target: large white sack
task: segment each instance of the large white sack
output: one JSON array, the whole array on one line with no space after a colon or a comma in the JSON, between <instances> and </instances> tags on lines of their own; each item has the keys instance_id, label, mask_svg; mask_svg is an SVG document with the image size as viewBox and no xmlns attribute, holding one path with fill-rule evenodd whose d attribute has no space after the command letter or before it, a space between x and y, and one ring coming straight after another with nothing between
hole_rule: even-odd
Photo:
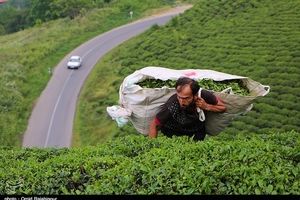
<instances>
[{"instance_id":1,"label":"large white sack","mask_svg":"<svg viewBox=\"0 0 300 200\"><path fill-rule=\"evenodd\" d=\"M243 84L247 87L250 93L249 96L244 96L232 94L229 87L227 91L217 92L213 91L215 95L221 97L225 104L226 108L226 112L220 113L207 112L205 116L205 122L206 132L211 135L217 135L237 116L243 113L250 111L252 107L252 103L258 96L264 96L269 93L270 87L259 83L247 77L238 76L211 70L192 69L178 70L171 69L160 67L149 66L136 71L126 77L120 87L119 94L119 105L123 111L124 108L128 114L124 116L124 112L120 111L121 115L118 116L118 111L111 109L113 107L107 107L107 112L113 119L117 121L119 126L125 125L118 122L121 121L125 122L129 119L131 121L136 130L145 135L148 135L150 122L152 121L159 109L159 107L167 101L169 97L175 93L175 88L169 88L165 87L161 88L143 88L137 84L137 83L147 79L159 79L164 81L169 80L177 80L178 78L183 76L191 78L195 80L204 79L212 79L215 81L220 81L236 79L242 80Z\"/></svg>"}]
</instances>

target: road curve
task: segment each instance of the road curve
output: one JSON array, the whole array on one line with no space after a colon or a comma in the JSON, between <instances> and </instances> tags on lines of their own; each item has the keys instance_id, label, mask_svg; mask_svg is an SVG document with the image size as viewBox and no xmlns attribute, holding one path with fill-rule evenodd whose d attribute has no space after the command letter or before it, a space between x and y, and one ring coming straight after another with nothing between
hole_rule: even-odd
<instances>
[{"instance_id":1,"label":"road curve","mask_svg":"<svg viewBox=\"0 0 300 200\"><path fill-rule=\"evenodd\" d=\"M190 8L192 6L182 6L180 7L176 7L166 12L140 20L134 22L114 29L98 36L84 43L71 52L56 66L51 78L38 100L33 110L29 120L28 126L23 138L23 147L39 147L37 148L52 147L59 148L71 146L73 122L78 95L83 84L90 71L102 56L121 43L143 32L155 24L162 25L166 23L174 16L184 12L185 10ZM72 55L80 55L83 59L82 67L77 70L70 70L66 68L67 59Z\"/></svg>"}]
</instances>

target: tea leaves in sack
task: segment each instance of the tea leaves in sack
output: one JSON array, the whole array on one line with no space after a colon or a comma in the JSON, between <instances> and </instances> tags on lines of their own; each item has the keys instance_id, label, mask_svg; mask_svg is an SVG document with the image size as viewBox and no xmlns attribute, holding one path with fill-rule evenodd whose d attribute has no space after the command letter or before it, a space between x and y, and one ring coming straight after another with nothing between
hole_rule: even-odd
<instances>
[{"instance_id":1,"label":"tea leaves in sack","mask_svg":"<svg viewBox=\"0 0 300 200\"><path fill-rule=\"evenodd\" d=\"M231 88L231 89L233 93L238 95L245 96L249 95L249 93L248 89L244 87L241 80L234 80L236 79L231 80L219 81L215 81L211 79L199 79L201 80L197 80L201 88L217 92L220 92L229 88ZM175 88L176 80L167 80L165 81L157 79L147 79L143 81L138 83L137 84L144 88L160 88L164 87L171 88Z\"/></svg>"}]
</instances>

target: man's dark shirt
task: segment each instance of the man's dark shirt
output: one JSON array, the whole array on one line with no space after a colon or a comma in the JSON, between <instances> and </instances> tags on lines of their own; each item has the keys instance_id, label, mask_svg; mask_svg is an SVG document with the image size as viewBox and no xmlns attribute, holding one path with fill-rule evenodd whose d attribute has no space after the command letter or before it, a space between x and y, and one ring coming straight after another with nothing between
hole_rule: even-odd
<instances>
[{"instance_id":1,"label":"man's dark shirt","mask_svg":"<svg viewBox=\"0 0 300 200\"><path fill-rule=\"evenodd\" d=\"M181 135L194 136L194 140L203 140L206 134L205 129L204 122L199 121L199 116L194 101L189 106L185 108L181 108L176 94L175 94L170 97L166 103L162 105L161 110L157 113L156 118L157 123L160 127L163 134L169 137L172 137L172 135L181 136ZM217 105L217 98L210 92L206 90L202 90L201 96L208 104Z\"/></svg>"}]
</instances>

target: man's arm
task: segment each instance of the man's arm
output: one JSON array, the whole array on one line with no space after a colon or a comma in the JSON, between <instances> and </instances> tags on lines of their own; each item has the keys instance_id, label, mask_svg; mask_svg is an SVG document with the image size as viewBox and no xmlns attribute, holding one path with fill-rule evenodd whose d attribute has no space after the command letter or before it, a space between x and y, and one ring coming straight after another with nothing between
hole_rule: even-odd
<instances>
[{"instance_id":1,"label":"man's arm","mask_svg":"<svg viewBox=\"0 0 300 200\"><path fill-rule=\"evenodd\" d=\"M196 106L202 109L203 110L214 112L224 112L226 109L225 105L221 98L220 99L217 95L216 97L217 101L217 104L213 105L214 104L209 104L203 99L204 98L196 97Z\"/></svg>"},{"instance_id":2,"label":"man's arm","mask_svg":"<svg viewBox=\"0 0 300 200\"><path fill-rule=\"evenodd\" d=\"M157 118L154 118L150 124L149 135L150 138L156 138L158 133L157 124Z\"/></svg>"},{"instance_id":3,"label":"man's arm","mask_svg":"<svg viewBox=\"0 0 300 200\"><path fill-rule=\"evenodd\" d=\"M150 138L156 138L158 134L158 132L161 128L168 120L172 116L168 108L167 107L167 102L172 103L175 100L177 100L176 94L173 94L168 100L168 101L160 107L160 111L156 114L153 120L151 121L149 129L149 134L148 134Z\"/></svg>"}]
</instances>

